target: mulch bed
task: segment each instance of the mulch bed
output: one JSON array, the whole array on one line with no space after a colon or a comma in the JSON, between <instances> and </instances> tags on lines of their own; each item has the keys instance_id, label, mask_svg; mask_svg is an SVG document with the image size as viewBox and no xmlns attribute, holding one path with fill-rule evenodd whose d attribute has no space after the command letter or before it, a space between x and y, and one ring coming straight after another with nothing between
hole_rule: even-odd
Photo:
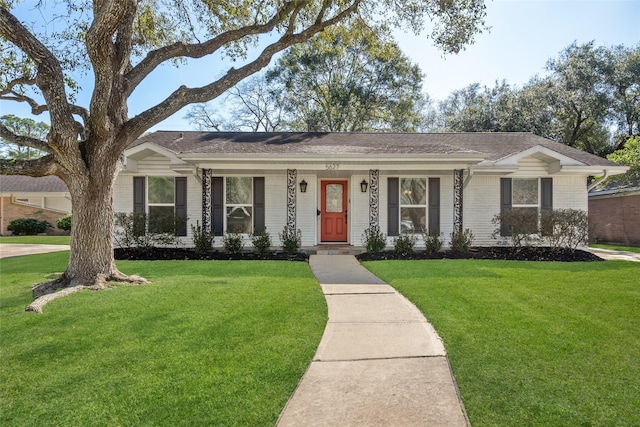
<instances>
[{"instance_id":1,"label":"mulch bed","mask_svg":"<svg viewBox=\"0 0 640 427\"><path fill-rule=\"evenodd\" d=\"M472 249L467 253L457 253L450 251L442 251L435 254L428 254L423 251L418 251L406 254L398 254L394 251L386 251L376 254L371 254L367 253L355 256L358 260L363 261L409 259L486 259L507 260L530 261L550 261L573 262L580 262L603 261L603 259L587 251L566 249L562 248L553 250L549 248L537 247L522 248L517 251L510 247L478 247Z\"/></svg>"},{"instance_id":2,"label":"mulch bed","mask_svg":"<svg viewBox=\"0 0 640 427\"><path fill-rule=\"evenodd\" d=\"M442 251L435 254L428 254L423 251L417 251L405 254L398 254L394 251L385 251L375 254L364 253L356 256L359 261L391 260L442 259L493 259L504 260L582 262L603 261L600 257L588 252L580 250L560 249L552 250L548 248L537 247L523 248L517 251L509 247L477 247L466 253L455 253L451 251ZM177 248L115 248L114 253L115 259L120 260L259 260L308 261L309 255L305 253L290 255L278 250L265 255L259 255L251 251L245 251L235 254L222 251L217 251L207 254L196 254L193 249Z\"/></svg>"},{"instance_id":3,"label":"mulch bed","mask_svg":"<svg viewBox=\"0 0 640 427\"><path fill-rule=\"evenodd\" d=\"M249 251L244 251L236 254L220 251L215 251L208 254L197 254L193 249L177 248L114 248L114 256L116 260L272 260L295 261L308 261L309 255L305 253L299 253L294 255L290 255L280 251L272 252L268 254L262 255Z\"/></svg>"}]
</instances>

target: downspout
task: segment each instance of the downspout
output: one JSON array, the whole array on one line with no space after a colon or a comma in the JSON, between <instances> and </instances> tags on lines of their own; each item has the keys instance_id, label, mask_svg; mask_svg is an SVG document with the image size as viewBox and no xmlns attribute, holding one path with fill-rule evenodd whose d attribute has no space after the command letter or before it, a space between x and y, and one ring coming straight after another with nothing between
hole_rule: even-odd
<instances>
[{"instance_id":1,"label":"downspout","mask_svg":"<svg viewBox=\"0 0 640 427\"><path fill-rule=\"evenodd\" d=\"M587 190L588 192L601 183L608 177L608 170L605 169L603 172L604 173L602 177L597 180L590 185L588 186Z\"/></svg>"},{"instance_id":2,"label":"downspout","mask_svg":"<svg viewBox=\"0 0 640 427\"><path fill-rule=\"evenodd\" d=\"M468 173L468 174L463 184L463 189L465 189L466 188L474 173L474 170L470 167L467 169Z\"/></svg>"}]
</instances>

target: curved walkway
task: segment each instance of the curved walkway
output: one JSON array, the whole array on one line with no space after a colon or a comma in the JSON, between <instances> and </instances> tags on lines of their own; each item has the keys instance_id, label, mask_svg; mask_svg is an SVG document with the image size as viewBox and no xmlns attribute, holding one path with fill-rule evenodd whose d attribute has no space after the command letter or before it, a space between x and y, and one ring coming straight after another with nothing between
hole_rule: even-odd
<instances>
[{"instance_id":1,"label":"curved walkway","mask_svg":"<svg viewBox=\"0 0 640 427\"><path fill-rule=\"evenodd\" d=\"M469 426L468 421L440 338L418 309L390 286L361 266L352 255L312 255L310 265L323 290L328 306L329 318L323 337L312 362L280 416L277 426L435 426Z\"/></svg>"},{"instance_id":2,"label":"curved walkway","mask_svg":"<svg viewBox=\"0 0 640 427\"><path fill-rule=\"evenodd\" d=\"M590 246L587 250L592 253L606 260L624 260L631 261L640 262L640 253L624 251L614 250L609 249L591 248Z\"/></svg>"}]
</instances>

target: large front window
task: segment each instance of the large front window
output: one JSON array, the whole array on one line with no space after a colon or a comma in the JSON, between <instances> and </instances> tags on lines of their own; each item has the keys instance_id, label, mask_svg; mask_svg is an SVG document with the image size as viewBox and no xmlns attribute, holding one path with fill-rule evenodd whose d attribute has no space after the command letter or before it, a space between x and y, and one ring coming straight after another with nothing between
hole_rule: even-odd
<instances>
[{"instance_id":1,"label":"large front window","mask_svg":"<svg viewBox=\"0 0 640 427\"><path fill-rule=\"evenodd\" d=\"M175 191L175 182L173 177L166 177L150 176L148 179L148 226L149 232L156 233L174 233Z\"/></svg>"},{"instance_id":2,"label":"large front window","mask_svg":"<svg viewBox=\"0 0 640 427\"><path fill-rule=\"evenodd\" d=\"M253 179L250 177L226 177L226 208L227 232L251 234L253 230Z\"/></svg>"},{"instance_id":3,"label":"large front window","mask_svg":"<svg viewBox=\"0 0 640 427\"><path fill-rule=\"evenodd\" d=\"M401 233L422 233L426 228L427 201L426 178L400 178L400 229Z\"/></svg>"}]
</instances>

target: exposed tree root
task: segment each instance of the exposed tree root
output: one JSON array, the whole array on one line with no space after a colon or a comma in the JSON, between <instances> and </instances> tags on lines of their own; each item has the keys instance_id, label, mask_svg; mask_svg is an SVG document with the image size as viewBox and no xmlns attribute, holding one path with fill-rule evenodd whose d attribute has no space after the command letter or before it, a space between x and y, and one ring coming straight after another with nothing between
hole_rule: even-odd
<instances>
[{"instance_id":1,"label":"exposed tree root","mask_svg":"<svg viewBox=\"0 0 640 427\"><path fill-rule=\"evenodd\" d=\"M33 302L24 309L28 311L42 313L42 307L52 300L66 296L84 289L93 290L111 289L113 287L108 282L117 282L131 284L144 284L149 282L145 279L136 275L128 276L118 271L108 276L99 274L91 284L76 284L77 280L71 280L64 274L55 280L38 284L32 288L32 292Z\"/></svg>"}]
</instances>

